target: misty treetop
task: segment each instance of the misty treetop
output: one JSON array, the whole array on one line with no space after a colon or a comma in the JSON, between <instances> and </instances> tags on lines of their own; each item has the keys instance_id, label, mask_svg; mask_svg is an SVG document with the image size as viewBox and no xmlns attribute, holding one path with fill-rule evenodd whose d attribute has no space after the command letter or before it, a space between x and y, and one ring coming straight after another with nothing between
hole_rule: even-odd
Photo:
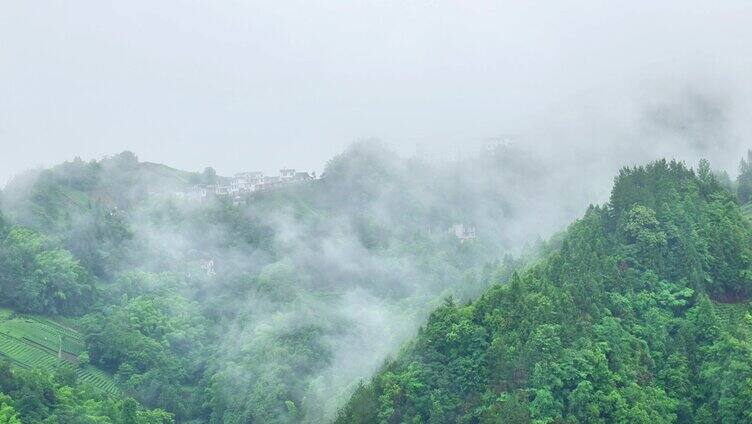
<instances>
[{"instance_id":1,"label":"misty treetop","mask_svg":"<svg viewBox=\"0 0 752 424\"><path fill-rule=\"evenodd\" d=\"M415 341L366 384L359 387L338 418L341 423L468 422L627 422L748 422L752 417L752 331L749 309L752 227L741 215L735 197L719 185L704 162L696 173L677 162L658 161L643 167L624 169L618 175L608 205L590 208L583 218L572 224L550 254L526 271L514 274L507 284L494 286L472 304L460 305L450 300L433 312Z\"/></svg>"}]
</instances>

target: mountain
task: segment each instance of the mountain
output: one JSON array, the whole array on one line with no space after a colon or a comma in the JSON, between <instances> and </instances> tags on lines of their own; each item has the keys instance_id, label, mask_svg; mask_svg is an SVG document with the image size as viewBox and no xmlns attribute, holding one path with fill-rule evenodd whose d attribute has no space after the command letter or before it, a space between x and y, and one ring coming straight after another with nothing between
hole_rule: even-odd
<instances>
[{"instance_id":1,"label":"mountain","mask_svg":"<svg viewBox=\"0 0 752 424\"><path fill-rule=\"evenodd\" d=\"M553 243L553 250L525 270L513 274L506 283L493 286L475 301L461 305L450 298L432 314L415 339L369 381L361 385L339 413L338 423L445 423L449 422L472 423L679 422L683 423L748 422L752 419L752 320L748 299L752 293L752 226L742 215L736 199L713 178L705 161L696 173L681 163L660 161L641 167L623 169L617 177L608 204L592 207Z\"/></svg>"},{"instance_id":2,"label":"mountain","mask_svg":"<svg viewBox=\"0 0 752 424\"><path fill-rule=\"evenodd\" d=\"M476 296L498 275L487 266L503 256L504 244L518 235L509 232L516 214L505 180L521 179L513 171L487 160L443 167L397 156L379 143L358 143L328 163L323 178L275 186L239 201L225 195L198 197L185 195L195 185L209 186L227 180L210 172L192 173L142 162L127 152L99 161L74 161L16 178L1 194L6 224L0 238L0 263L21 263L0 281L2 292L14 294L0 300L17 314L71 322L85 346L86 361L112 377L124 399L132 398L148 408L164 409L180 422L320 422L330 420L361 378L368 377L395 348L413 336L419 324L446 294L465 299ZM10 402L29 423L37 410L16 400ZM510 273L522 261L506 257L503 269ZM470 227L478 230L475 238L458 239ZM0 389L14 400L21 394Z\"/></svg>"},{"instance_id":3,"label":"mountain","mask_svg":"<svg viewBox=\"0 0 752 424\"><path fill-rule=\"evenodd\" d=\"M507 147L446 164L401 158L377 142L356 143L327 164L323 177L278 181L238 197L225 192L233 180L211 171L189 172L140 161L128 151L96 162L76 160L16 178L2 193L0 228L0 332L11 338L0 349L0 415L17 416L26 423L66 422L90 415L104 422L259 423L379 422L496 422L500 419L547 422L668 421L739 420L744 414L749 283L749 224L741 214L731 181L719 183L704 162L696 173L680 163L662 161L620 172L608 205L590 208L584 217L546 243L534 238L548 233L579 200L554 183L556 165Z\"/></svg>"}]
</instances>

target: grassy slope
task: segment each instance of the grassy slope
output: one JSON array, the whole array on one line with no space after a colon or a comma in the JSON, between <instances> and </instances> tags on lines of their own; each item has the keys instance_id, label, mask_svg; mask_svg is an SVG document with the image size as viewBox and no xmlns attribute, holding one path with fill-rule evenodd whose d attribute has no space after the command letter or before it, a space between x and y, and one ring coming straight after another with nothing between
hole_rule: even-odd
<instances>
[{"instance_id":1,"label":"grassy slope","mask_svg":"<svg viewBox=\"0 0 752 424\"><path fill-rule=\"evenodd\" d=\"M59 322L44 317L38 316L16 314L12 311L7 309L0 309L0 357L7 359L16 366L28 369L43 368L52 371L61 365L70 364L76 366L76 373L79 381L114 394L118 394L119 390L110 375L90 365L80 365L76 356L85 351L84 344L80 334L72 328Z\"/></svg>"}]
</instances>

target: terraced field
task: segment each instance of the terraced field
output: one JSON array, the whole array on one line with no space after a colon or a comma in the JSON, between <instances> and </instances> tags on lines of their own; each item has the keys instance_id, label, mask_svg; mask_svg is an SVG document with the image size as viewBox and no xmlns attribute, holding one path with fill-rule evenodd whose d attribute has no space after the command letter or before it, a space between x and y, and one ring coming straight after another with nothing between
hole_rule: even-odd
<instances>
[{"instance_id":1,"label":"terraced field","mask_svg":"<svg viewBox=\"0 0 752 424\"><path fill-rule=\"evenodd\" d=\"M118 394L119 390L110 375L90 365L80 365L77 356L85 351L85 346L80 334L74 329L64 324L44 317L15 314L9 309L0 309L0 357L7 359L16 366L27 369L38 368L53 370L62 365L70 364L76 367L76 373L79 381L111 393Z\"/></svg>"},{"instance_id":2,"label":"terraced field","mask_svg":"<svg viewBox=\"0 0 752 424\"><path fill-rule=\"evenodd\" d=\"M10 310L5 308L0 308L0 321L4 320L11 316L13 313L14 312Z\"/></svg>"},{"instance_id":3,"label":"terraced field","mask_svg":"<svg viewBox=\"0 0 752 424\"><path fill-rule=\"evenodd\" d=\"M84 366L79 366L76 372L79 383L80 382L86 383L110 393L117 394L121 392L110 375L95 367L90 365L86 365Z\"/></svg>"},{"instance_id":4,"label":"terraced field","mask_svg":"<svg viewBox=\"0 0 752 424\"><path fill-rule=\"evenodd\" d=\"M0 334L0 354L6 357L16 364L28 369L37 367L53 369L63 362L50 352L33 345L22 342L5 334Z\"/></svg>"},{"instance_id":5,"label":"terraced field","mask_svg":"<svg viewBox=\"0 0 752 424\"><path fill-rule=\"evenodd\" d=\"M22 339L39 345L44 348L49 349L56 353L60 351L76 356L83 352L85 348L84 344L79 335L73 331L68 329L62 328L40 320L29 318L15 318L4 321L0 327L0 332L15 338Z\"/></svg>"}]
</instances>

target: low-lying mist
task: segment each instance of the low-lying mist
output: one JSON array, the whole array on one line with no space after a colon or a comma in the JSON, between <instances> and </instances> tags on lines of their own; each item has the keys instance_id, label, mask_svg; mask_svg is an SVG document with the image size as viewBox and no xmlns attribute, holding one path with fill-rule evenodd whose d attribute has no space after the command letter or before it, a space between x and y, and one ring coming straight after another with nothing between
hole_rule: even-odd
<instances>
[{"instance_id":1,"label":"low-lying mist","mask_svg":"<svg viewBox=\"0 0 752 424\"><path fill-rule=\"evenodd\" d=\"M415 333L429 312L449 295L466 301L480 294L487 285L501 282L506 276L490 273L487 264L502 261L508 273L533 258L544 242L593 203L605 200L617 169L664 156L695 162L705 156L719 169L732 171L750 127L741 119L746 106L724 91L690 88L655 93L619 110L587 110L581 102L527 132L464 149L461 159L434 162L421 155L404 158L379 141L359 141L328 163L322 178L254 195L236 205L220 197L204 201L178 198L174 193L202 180L203 176L139 161L128 152L97 162L72 161L49 170L34 171L14 179L3 192L3 212L15 222L48 233L79 257L110 295L104 304L168 292L190 301L208 322L209 336L189 352L197 356L194 373L184 381L199 388L202 406L180 412L186 420L206 415L225 422L319 422L330 418L361 380L367 378ZM462 241L451 230L456 224L475 229L475 237ZM160 405L153 390L135 393L143 402Z\"/></svg>"}]
</instances>

